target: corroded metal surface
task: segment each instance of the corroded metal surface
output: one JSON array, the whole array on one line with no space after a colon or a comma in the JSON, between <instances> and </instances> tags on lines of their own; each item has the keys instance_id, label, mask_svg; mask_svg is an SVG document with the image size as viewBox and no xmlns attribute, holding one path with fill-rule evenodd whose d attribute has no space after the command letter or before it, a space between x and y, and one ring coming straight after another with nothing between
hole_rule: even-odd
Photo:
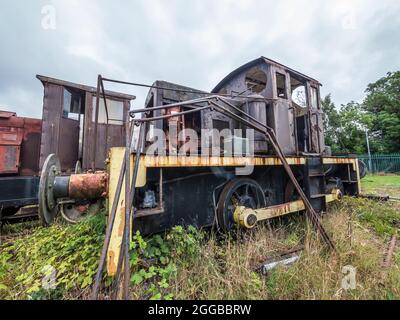
<instances>
[{"instance_id":1,"label":"corroded metal surface","mask_svg":"<svg viewBox=\"0 0 400 320\"><path fill-rule=\"evenodd\" d=\"M273 156L269 157L224 157L212 156L208 157L198 156L148 156L142 156L145 167L198 167L221 166L243 166L247 165L262 166L269 166L282 165L281 160L277 157ZM305 157L288 157L287 160L290 165L298 165L305 164Z\"/></svg>"},{"instance_id":2,"label":"corroded metal surface","mask_svg":"<svg viewBox=\"0 0 400 320\"><path fill-rule=\"evenodd\" d=\"M99 173L89 174L75 174L70 176L69 187L69 197L73 199L94 199L106 196L107 192L107 175L104 171Z\"/></svg>"},{"instance_id":3,"label":"corroded metal surface","mask_svg":"<svg viewBox=\"0 0 400 320\"><path fill-rule=\"evenodd\" d=\"M39 148L41 129L41 121L42 120L22 117L17 117L14 112L0 111L0 174L37 175L39 170L38 166L39 158Z\"/></svg>"},{"instance_id":4,"label":"corroded metal surface","mask_svg":"<svg viewBox=\"0 0 400 320\"><path fill-rule=\"evenodd\" d=\"M67 173L73 172L77 161L81 161L83 170L93 169L98 170L103 170L108 148L118 146L125 145L125 138L123 122L126 118L130 105L130 101L136 97L116 92L107 91L105 95L108 106L100 105L100 113L104 112L110 115L110 119L96 121L95 108L96 100L96 88L48 77L36 76L42 83L44 88L43 111L43 125L40 149L40 166L49 154L56 153L60 159L62 172ZM74 99L75 103L73 107L65 104L65 95L70 95ZM103 96L99 95L103 103ZM72 107L73 110L64 110ZM114 113L107 109L113 109ZM111 106L114 102L115 106Z\"/></svg>"},{"instance_id":5,"label":"corroded metal surface","mask_svg":"<svg viewBox=\"0 0 400 320\"><path fill-rule=\"evenodd\" d=\"M241 206L237 206L234 212L234 221L239 224L247 228L253 228L257 221L258 221L275 218L294 212L302 211L306 209L303 200L299 199L294 201L267 207L265 208L253 209L246 207ZM325 199L326 203L341 199L342 195L339 189L334 189L331 193L325 195ZM256 222L252 223L248 223L250 217L251 219L255 216L256 218Z\"/></svg>"}]
</instances>

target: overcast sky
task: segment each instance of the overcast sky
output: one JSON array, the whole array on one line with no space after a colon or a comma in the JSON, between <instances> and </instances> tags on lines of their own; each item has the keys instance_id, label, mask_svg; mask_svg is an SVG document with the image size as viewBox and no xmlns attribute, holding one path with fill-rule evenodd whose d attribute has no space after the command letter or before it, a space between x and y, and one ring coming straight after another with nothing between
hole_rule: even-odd
<instances>
[{"instance_id":1,"label":"overcast sky","mask_svg":"<svg viewBox=\"0 0 400 320\"><path fill-rule=\"evenodd\" d=\"M190 1L158 0L134 1L84 0L24 1L2 0L0 12L0 109L17 111L18 115L24 116L41 117L43 89L35 74L41 74L95 86L97 74L114 78L150 84L157 79L170 81L196 88L209 91L226 75L235 68L262 55L278 61L319 80L323 84L322 95L330 93L336 104L362 100L366 85L385 75L389 71L400 70L400 1L373 0L367 1L244 1L236 0ZM134 107L141 107L147 90L130 87L113 88L139 96Z\"/></svg>"}]
</instances>

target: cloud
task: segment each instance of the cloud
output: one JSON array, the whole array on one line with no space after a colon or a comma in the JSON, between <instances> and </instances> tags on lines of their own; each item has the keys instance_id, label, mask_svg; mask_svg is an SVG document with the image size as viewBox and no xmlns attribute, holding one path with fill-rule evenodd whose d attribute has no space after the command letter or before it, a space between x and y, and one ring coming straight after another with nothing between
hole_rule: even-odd
<instances>
[{"instance_id":1,"label":"cloud","mask_svg":"<svg viewBox=\"0 0 400 320\"><path fill-rule=\"evenodd\" d=\"M108 77L138 82L151 83L159 78L210 91L224 76L235 68L259 56L264 55L292 67L321 81L323 94L331 93L335 102L339 104L362 99L366 85L391 71L400 69L399 42L395 38L400 28L400 5L396 0L312 1L270 1L210 0L189 2L181 0L108 1L104 0L48 0L23 2L3 0L0 15L0 35L3 43L0 52L0 108L16 110L19 115L41 117L43 88L34 75L38 73L95 86L97 73ZM41 11L44 5L54 6L56 13L56 30L44 30L41 25L43 16ZM111 86L109 87L138 95L135 107L142 106L147 89Z\"/></svg>"}]
</instances>

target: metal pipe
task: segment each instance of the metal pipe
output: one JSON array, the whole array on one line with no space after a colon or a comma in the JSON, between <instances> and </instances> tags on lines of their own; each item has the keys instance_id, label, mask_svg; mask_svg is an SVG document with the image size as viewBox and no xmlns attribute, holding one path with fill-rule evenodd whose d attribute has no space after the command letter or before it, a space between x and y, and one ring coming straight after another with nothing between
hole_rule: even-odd
<instances>
[{"instance_id":1,"label":"metal pipe","mask_svg":"<svg viewBox=\"0 0 400 320\"><path fill-rule=\"evenodd\" d=\"M95 166L96 154L97 150L96 149L97 145L97 141L98 121L99 111L100 87L101 75L98 75L97 87L96 92L96 102L95 119L94 138L93 152L92 155L92 170L95 171Z\"/></svg>"},{"instance_id":2,"label":"metal pipe","mask_svg":"<svg viewBox=\"0 0 400 320\"><path fill-rule=\"evenodd\" d=\"M131 184L131 193L130 198L131 202L131 206L133 206L134 195L136 187L135 186L138 172L139 164L141 153L143 147L145 134L145 125L142 123L140 126L138 140L135 156L135 159L133 171L133 176Z\"/></svg>"},{"instance_id":3,"label":"metal pipe","mask_svg":"<svg viewBox=\"0 0 400 320\"><path fill-rule=\"evenodd\" d=\"M147 118L135 119L136 122L149 122L157 120L166 119L176 117L183 115L197 112L211 108L212 107L208 105L208 106L201 107L193 109L180 112L168 115L152 117L153 118Z\"/></svg>"},{"instance_id":4,"label":"metal pipe","mask_svg":"<svg viewBox=\"0 0 400 320\"><path fill-rule=\"evenodd\" d=\"M159 110L172 108L181 106L192 105L202 103L208 103L211 97L206 97L208 98L202 98L173 103L165 105L153 107L138 109L129 111L132 117L132 114L141 113L146 113L151 111L155 111Z\"/></svg>"},{"instance_id":5,"label":"metal pipe","mask_svg":"<svg viewBox=\"0 0 400 320\"><path fill-rule=\"evenodd\" d=\"M190 93L202 94L206 95L210 95L211 93L193 90L187 89L181 89L169 88L158 86L130 82L117 80L113 79L103 78L104 81L122 84L134 86L151 88L160 89L170 91L176 91Z\"/></svg>"},{"instance_id":6,"label":"metal pipe","mask_svg":"<svg viewBox=\"0 0 400 320\"><path fill-rule=\"evenodd\" d=\"M370 148L368 133L368 131L366 128L365 132L367 148L368 156L368 167L369 167L368 169L371 173L372 171L372 162Z\"/></svg>"},{"instance_id":7,"label":"metal pipe","mask_svg":"<svg viewBox=\"0 0 400 320\"><path fill-rule=\"evenodd\" d=\"M105 141L105 150L109 149L108 148L108 135L109 117L108 108L105 93L104 86L102 78L101 79L101 86L103 98L106 114L106 120L107 118L106 124Z\"/></svg>"},{"instance_id":8,"label":"metal pipe","mask_svg":"<svg viewBox=\"0 0 400 320\"><path fill-rule=\"evenodd\" d=\"M106 78L102 78L103 80L104 81L134 86L158 89L169 91L171 91L189 93L207 95L215 95L215 93L206 92L197 90L190 89L170 88L160 86L143 84L141 83L137 83L112 79ZM237 97L241 97L245 98L249 96L242 94L247 91L249 90L246 90L238 94L230 93L232 94L226 94L218 93L219 96L230 97L234 98ZM276 100L267 98L265 99L272 100Z\"/></svg>"},{"instance_id":9,"label":"metal pipe","mask_svg":"<svg viewBox=\"0 0 400 320\"><path fill-rule=\"evenodd\" d=\"M134 114L139 113L147 113L147 112L159 110L172 108L182 106L191 105L195 105L201 103L208 103L212 99L218 99L229 105L239 112L240 112L253 119L253 120L257 120L246 113L232 104L227 101L228 98L224 97L220 95L213 95L208 97L189 100L188 100L181 102L173 103L165 105L146 108L143 108L129 111L131 116ZM276 99L272 99L263 98L259 100L274 100Z\"/></svg>"},{"instance_id":10,"label":"metal pipe","mask_svg":"<svg viewBox=\"0 0 400 320\"><path fill-rule=\"evenodd\" d=\"M131 151L130 153L131 141L130 122L128 117L125 124L126 137L125 158L125 163L127 164L125 167L125 222L124 243L125 241L124 250L124 287L124 299L129 301L129 293L130 271L130 264L129 262L130 258L129 254L130 246L130 215L131 211L130 188L130 159Z\"/></svg>"}]
</instances>

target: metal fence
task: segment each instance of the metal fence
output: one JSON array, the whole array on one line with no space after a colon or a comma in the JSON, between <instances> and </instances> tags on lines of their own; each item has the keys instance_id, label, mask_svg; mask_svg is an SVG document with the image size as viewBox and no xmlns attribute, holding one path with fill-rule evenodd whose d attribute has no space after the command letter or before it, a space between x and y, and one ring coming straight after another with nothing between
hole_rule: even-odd
<instances>
[{"instance_id":1,"label":"metal fence","mask_svg":"<svg viewBox=\"0 0 400 320\"><path fill-rule=\"evenodd\" d=\"M400 172L400 153L396 153L392 154L371 154L371 157L369 158L368 154L358 155L358 158L364 162L367 165L368 171L373 173L380 172Z\"/></svg>"}]
</instances>

